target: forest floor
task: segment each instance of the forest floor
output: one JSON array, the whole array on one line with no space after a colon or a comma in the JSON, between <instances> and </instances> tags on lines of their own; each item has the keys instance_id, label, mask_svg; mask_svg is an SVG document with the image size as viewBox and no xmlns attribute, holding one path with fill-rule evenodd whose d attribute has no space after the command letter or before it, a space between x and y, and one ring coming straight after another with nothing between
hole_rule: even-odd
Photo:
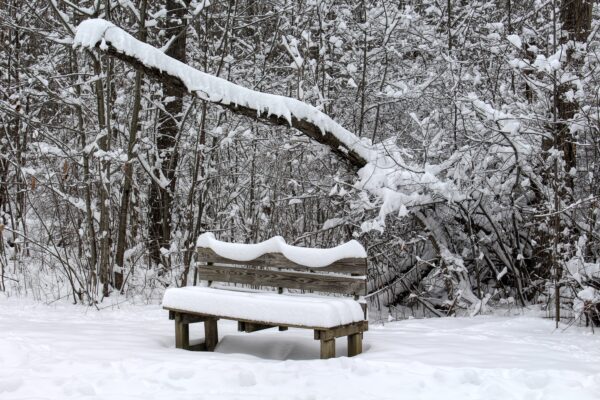
<instances>
[{"instance_id":1,"label":"forest floor","mask_svg":"<svg viewBox=\"0 0 600 400\"><path fill-rule=\"evenodd\" d=\"M94 309L60 303L48 306L21 299L7 299L0 296L0 399L179 399L399 399L503 399L562 399L598 399L600 395L600 335L579 327L555 329L552 321L528 316L511 317L483 316L472 318L414 319L371 326L365 337L364 354L353 358L342 357L319 361L319 347L311 331L292 329L286 332L268 330L250 334L237 333L233 322L221 321L219 326L221 341L215 353L193 352L175 349L173 323L159 306L123 305L98 311ZM201 323L191 326L191 339L201 339ZM337 355L346 354L345 340L338 340Z\"/></svg>"}]
</instances>

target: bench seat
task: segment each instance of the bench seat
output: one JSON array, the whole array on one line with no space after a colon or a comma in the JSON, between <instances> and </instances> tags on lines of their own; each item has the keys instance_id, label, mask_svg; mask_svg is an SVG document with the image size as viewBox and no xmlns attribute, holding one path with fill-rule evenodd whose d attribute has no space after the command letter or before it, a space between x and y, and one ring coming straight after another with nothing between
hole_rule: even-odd
<instances>
[{"instance_id":1,"label":"bench seat","mask_svg":"<svg viewBox=\"0 0 600 400\"><path fill-rule=\"evenodd\" d=\"M193 313L216 316L227 319L258 322L266 324L292 326L315 329L325 329L359 322L365 319L364 310L358 302L352 299L340 297L306 295L280 294L273 292L249 292L194 286L195 287L172 288L167 290L163 299L163 308L171 310L183 310Z\"/></svg>"}]
</instances>

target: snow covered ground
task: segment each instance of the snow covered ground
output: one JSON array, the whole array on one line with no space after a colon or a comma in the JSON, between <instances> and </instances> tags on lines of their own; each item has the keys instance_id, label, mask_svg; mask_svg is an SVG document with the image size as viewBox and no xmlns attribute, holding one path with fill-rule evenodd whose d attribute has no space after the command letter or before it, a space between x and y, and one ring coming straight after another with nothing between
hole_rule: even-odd
<instances>
[{"instance_id":1,"label":"snow covered ground","mask_svg":"<svg viewBox=\"0 0 600 400\"><path fill-rule=\"evenodd\" d=\"M552 321L531 317L489 317L410 320L372 326L365 336L365 353L357 357L320 360L318 342L313 340L311 331L291 330L287 332L265 331L249 334L237 333L233 323L220 321L221 341L215 353L192 352L174 349L173 324L158 306L127 306L99 311L63 304L48 306L25 300L0 298L0 399L200 399L445 399L509 399L579 400L600 398L600 337L580 328L554 330ZM201 339L201 323L191 326L191 338ZM337 354L346 354L345 341L338 340Z\"/></svg>"}]
</instances>

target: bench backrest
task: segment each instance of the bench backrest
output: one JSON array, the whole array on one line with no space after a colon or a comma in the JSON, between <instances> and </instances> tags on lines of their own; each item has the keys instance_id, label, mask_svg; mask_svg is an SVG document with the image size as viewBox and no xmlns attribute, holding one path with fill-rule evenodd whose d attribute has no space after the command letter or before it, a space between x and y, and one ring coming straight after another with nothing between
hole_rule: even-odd
<instances>
[{"instance_id":1,"label":"bench backrest","mask_svg":"<svg viewBox=\"0 0 600 400\"><path fill-rule=\"evenodd\" d=\"M367 260L363 258L347 258L336 261L326 266L317 268L301 265L289 260L282 253L267 253L249 261L238 261L222 257L215 253L212 249L199 247L197 251L197 261L206 264L197 266L200 279L210 281L244 284L260 287L267 287L295 289L310 291L351 295L356 297L366 295Z\"/></svg>"}]
</instances>

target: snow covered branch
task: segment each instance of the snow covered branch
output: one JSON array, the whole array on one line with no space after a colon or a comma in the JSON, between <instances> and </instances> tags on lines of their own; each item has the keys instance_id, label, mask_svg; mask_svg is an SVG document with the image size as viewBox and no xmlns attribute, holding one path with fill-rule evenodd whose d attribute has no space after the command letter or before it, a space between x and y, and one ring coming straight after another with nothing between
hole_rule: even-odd
<instances>
[{"instance_id":1,"label":"snow covered branch","mask_svg":"<svg viewBox=\"0 0 600 400\"><path fill-rule=\"evenodd\" d=\"M125 62L168 85L174 85L204 100L228 109L235 113L254 118L264 123L293 127L314 140L329 147L332 151L357 169L359 178L355 185L357 189L366 191L375 197L380 211L377 219L362 224L363 231L376 230L384 231L385 216L392 213L407 214L408 208L430 203L438 199L454 201L461 201L466 197L454 184L438 177L458 159L450 157L446 164L412 168L403 161L402 150L396 146L394 137L374 145L367 139L361 139L344 128L318 109L297 99L255 91L200 71L168 56L160 50L138 40L120 28L109 22L101 19L89 19L78 25L74 40L74 47L95 48Z\"/></svg>"},{"instance_id":2,"label":"snow covered branch","mask_svg":"<svg viewBox=\"0 0 600 400\"><path fill-rule=\"evenodd\" d=\"M78 26L74 40L74 47L95 48L123 61L166 84L180 87L204 100L228 109L235 113L257 119L265 123L292 127L314 140L331 148L332 151L355 167L362 168L374 155L369 145L341 126L328 116L312 106L292 98L255 91L200 71L170 57L158 49L138 40L120 28L107 21L100 19L90 19L83 22Z\"/></svg>"}]
</instances>

